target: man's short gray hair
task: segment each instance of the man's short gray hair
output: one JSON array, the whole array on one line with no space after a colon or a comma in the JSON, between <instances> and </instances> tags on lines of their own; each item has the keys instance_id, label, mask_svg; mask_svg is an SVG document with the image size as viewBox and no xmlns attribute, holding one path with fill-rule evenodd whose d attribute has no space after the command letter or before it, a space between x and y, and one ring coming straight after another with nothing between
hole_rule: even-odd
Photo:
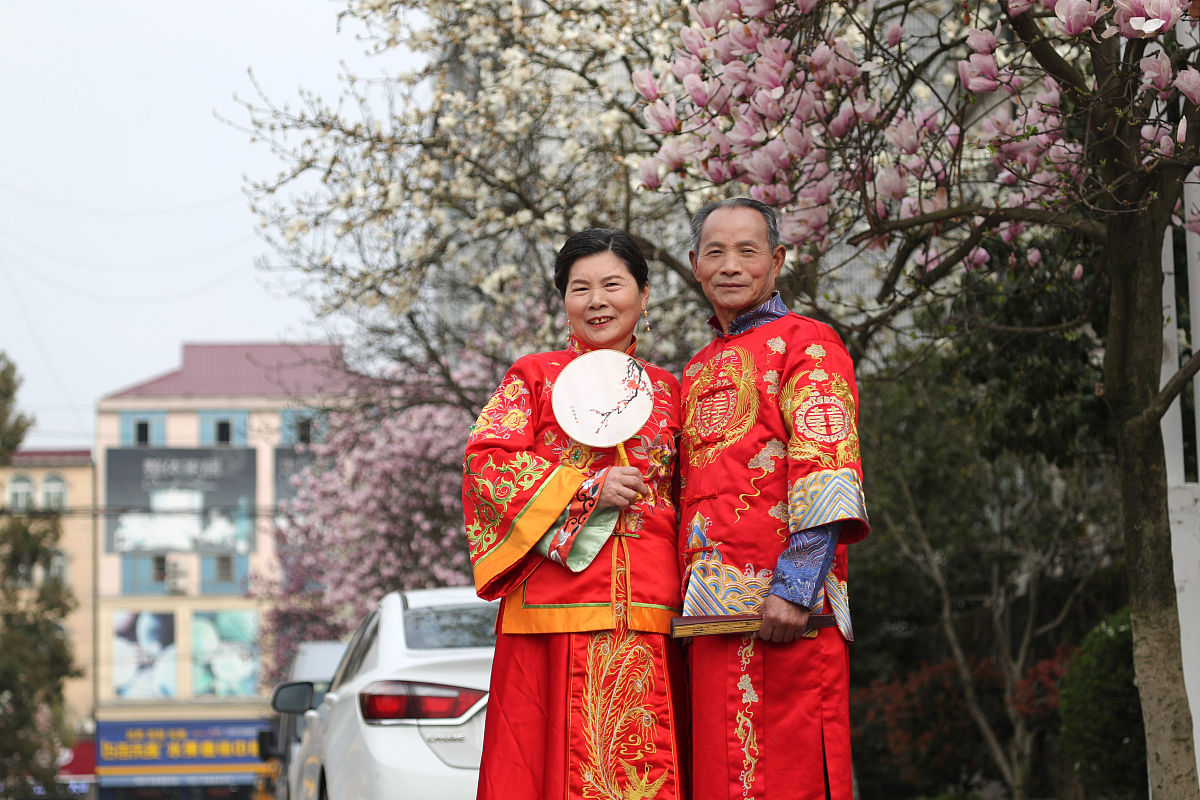
<instances>
[{"instance_id":1,"label":"man's short gray hair","mask_svg":"<svg viewBox=\"0 0 1200 800\"><path fill-rule=\"evenodd\" d=\"M690 227L691 248L694 253L699 251L702 228L708 216L716 210L728 208L748 208L758 212L762 215L766 224L769 250L773 252L780 243L780 237L776 213L771 207L761 202L748 197L741 196L715 201L704 206L692 217Z\"/></svg>"}]
</instances>

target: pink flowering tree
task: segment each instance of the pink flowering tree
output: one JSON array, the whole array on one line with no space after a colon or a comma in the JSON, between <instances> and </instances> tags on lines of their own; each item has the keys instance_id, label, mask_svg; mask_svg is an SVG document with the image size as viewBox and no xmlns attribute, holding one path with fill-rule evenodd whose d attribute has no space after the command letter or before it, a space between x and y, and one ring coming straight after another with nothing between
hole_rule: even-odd
<instances>
[{"instance_id":1,"label":"pink flowering tree","mask_svg":"<svg viewBox=\"0 0 1200 800\"><path fill-rule=\"evenodd\" d=\"M295 479L297 492L275 529L280 572L256 577L255 592L270 601L266 627L270 633L268 674L278 678L300 641L344 639L382 595L391 590L470 583L470 571L460 500L462 452L473 416L449 404L398 409L365 405L355 410L332 415L325 439L311 447L314 462Z\"/></svg>"},{"instance_id":2,"label":"pink flowering tree","mask_svg":"<svg viewBox=\"0 0 1200 800\"><path fill-rule=\"evenodd\" d=\"M670 66L636 74L646 125L661 147L639 170L646 187L751 195L781 209L781 233L796 252L779 284L789 304L841 318L851 348L859 352L914 305L953 293L966 270L1019 269L1043 258L1034 242L1060 242L1059 252L1099 251L1090 263L1067 258L1060 268L1101 296L1093 315L1075 322L1104 332L1103 385L1122 477L1120 496L1133 614L1136 668L1151 758L1151 786L1155 798L1196 797L1197 779L1191 720L1183 679L1160 417L1200 367L1198 353L1161 381L1164 318L1162 296L1164 240L1174 225L1200 231L1199 209L1184 201L1184 186L1200 162L1200 75L1195 20L1186 0L1009 0L999 3L874 3L855 0L708 0L692 5Z\"/></svg>"}]
</instances>

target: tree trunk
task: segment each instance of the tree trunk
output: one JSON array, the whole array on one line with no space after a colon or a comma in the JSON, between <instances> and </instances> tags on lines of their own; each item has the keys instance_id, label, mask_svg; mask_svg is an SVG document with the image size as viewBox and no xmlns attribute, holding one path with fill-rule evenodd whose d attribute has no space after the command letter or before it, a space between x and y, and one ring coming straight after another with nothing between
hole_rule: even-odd
<instances>
[{"instance_id":1,"label":"tree trunk","mask_svg":"<svg viewBox=\"0 0 1200 800\"><path fill-rule=\"evenodd\" d=\"M1159 419L1141 417L1158 395L1163 348L1162 276L1161 259L1165 215L1145 210L1116 217L1109 225L1106 258L1112 285L1108 335L1104 364L1104 395L1111 413L1117 445L1121 509L1131 600L1134 664L1145 727L1149 776L1153 800L1180 800L1200 798L1193 741L1192 719L1184 683L1167 494L1166 466Z\"/></svg>"}]
</instances>

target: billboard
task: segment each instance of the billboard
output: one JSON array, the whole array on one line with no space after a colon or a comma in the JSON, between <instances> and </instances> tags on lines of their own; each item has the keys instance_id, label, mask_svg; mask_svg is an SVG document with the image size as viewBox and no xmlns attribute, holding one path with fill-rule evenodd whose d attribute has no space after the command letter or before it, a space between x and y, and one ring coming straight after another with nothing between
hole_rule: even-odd
<instances>
[{"instance_id":1,"label":"billboard","mask_svg":"<svg viewBox=\"0 0 1200 800\"><path fill-rule=\"evenodd\" d=\"M119 553L190 551L245 554L254 549L256 472L254 450L228 448L198 449L107 449L106 457L105 500L106 509L105 536L107 552Z\"/></svg>"},{"instance_id":2,"label":"billboard","mask_svg":"<svg viewBox=\"0 0 1200 800\"><path fill-rule=\"evenodd\" d=\"M96 738L96 774L102 786L252 784L257 776L270 768L258 758L257 733L271 726L266 720L228 720L210 721L188 720L155 720L126 722L98 722Z\"/></svg>"},{"instance_id":3,"label":"billboard","mask_svg":"<svg viewBox=\"0 0 1200 800\"><path fill-rule=\"evenodd\" d=\"M291 480L316 460L310 448L300 450L295 447L276 447L275 452L274 477L275 501L277 513L281 506L296 496L296 489Z\"/></svg>"},{"instance_id":4,"label":"billboard","mask_svg":"<svg viewBox=\"0 0 1200 800\"><path fill-rule=\"evenodd\" d=\"M175 697L178 693L178 679L175 636L175 622L173 613L117 610L113 615L112 677L114 695L123 698L152 698Z\"/></svg>"},{"instance_id":5,"label":"billboard","mask_svg":"<svg viewBox=\"0 0 1200 800\"><path fill-rule=\"evenodd\" d=\"M192 692L196 696L256 697L259 679L258 616L257 610L223 610L208 612L194 612L192 616Z\"/></svg>"}]
</instances>

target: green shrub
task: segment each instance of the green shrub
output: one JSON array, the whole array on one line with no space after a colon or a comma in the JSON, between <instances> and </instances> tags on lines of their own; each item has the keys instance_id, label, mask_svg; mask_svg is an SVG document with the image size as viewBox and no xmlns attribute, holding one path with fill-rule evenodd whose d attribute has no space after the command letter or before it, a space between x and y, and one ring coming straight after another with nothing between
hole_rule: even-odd
<instances>
[{"instance_id":1,"label":"green shrub","mask_svg":"<svg viewBox=\"0 0 1200 800\"><path fill-rule=\"evenodd\" d=\"M1128 606L1100 623L1088 633L1066 673L1060 693L1060 746L1091 798L1145 798L1147 794L1147 773L1144 731L1133 666L1130 611Z\"/></svg>"}]
</instances>

